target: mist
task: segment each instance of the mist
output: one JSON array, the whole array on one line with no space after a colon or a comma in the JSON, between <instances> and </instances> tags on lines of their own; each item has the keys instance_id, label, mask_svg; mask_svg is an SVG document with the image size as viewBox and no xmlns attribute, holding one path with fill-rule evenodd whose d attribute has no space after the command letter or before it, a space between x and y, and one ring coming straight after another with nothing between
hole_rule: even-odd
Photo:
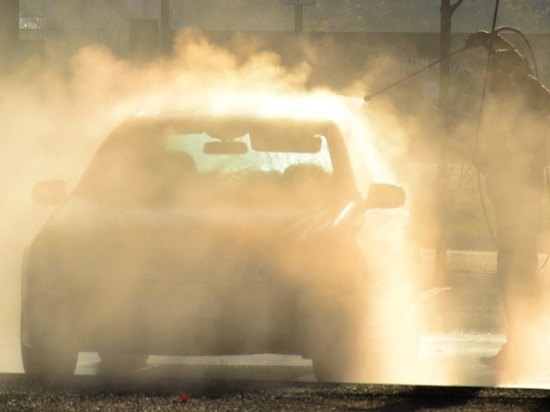
<instances>
[{"instance_id":1,"label":"mist","mask_svg":"<svg viewBox=\"0 0 550 412\"><path fill-rule=\"evenodd\" d=\"M1 275L0 324L5 325L0 336L0 359L20 371L14 359L19 357L19 319L21 263L24 251L42 224L47 220L55 208L33 204L31 197L32 186L38 181L48 179L65 179L70 189L76 185L90 160L107 134L124 119L139 112L154 113L165 110L188 110L211 113L261 113L267 117L306 113L319 119L328 118L351 123L351 129L365 137L361 149L370 161L374 180L400 182L406 187L410 207L422 213L416 237L430 240L436 223L426 206L435 200L417 189L427 181L417 181L408 168L399 163L417 141L415 137L424 134L422 141L436 141L443 129L436 122L428 128L416 115L402 110L403 106L418 103L403 91L401 104L383 96L366 106L361 103L366 90L375 90L381 86L381 79L399 75L394 57L388 54L367 70L359 81L344 84L339 88L312 85L313 68L303 61L290 66L283 64L281 55L267 51L237 35L227 49L212 43L199 31L188 29L178 34L173 57L157 59L141 65L116 57L103 46L90 46L79 50L63 68L27 62L16 71L0 77L0 147L4 154L0 174L3 190L0 203L3 212L1 245L4 251ZM471 117L452 126L457 138L473 139L475 119ZM426 382L421 370L414 375L391 377L400 382ZM394 342L385 342L385 351L379 356L389 358L401 343L397 338ZM371 310L389 310L382 300L363 303ZM305 41L302 50L314 60L328 57L319 55ZM402 311L400 296L391 296L393 310ZM411 271L396 260L394 270L400 274ZM434 381L445 382L445 376L430 376ZM432 155L436 149L432 146L421 148ZM111 314L108 305L102 316L108 318ZM392 256L378 256L381 264ZM354 378L362 382L362 370ZM392 234L398 243L402 234ZM455 91L454 99L459 100L460 91ZM382 370L376 377L387 378Z\"/></svg>"}]
</instances>

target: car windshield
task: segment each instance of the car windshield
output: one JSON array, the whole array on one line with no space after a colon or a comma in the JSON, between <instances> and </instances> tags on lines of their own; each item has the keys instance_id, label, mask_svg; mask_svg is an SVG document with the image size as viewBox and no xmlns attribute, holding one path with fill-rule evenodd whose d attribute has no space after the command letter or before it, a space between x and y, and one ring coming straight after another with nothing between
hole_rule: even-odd
<instances>
[{"instance_id":1,"label":"car windshield","mask_svg":"<svg viewBox=\"0 0 550 412\"><path fill-rule=\"evenodd\" d=\"M110 206L132 207L151 206L197 206L213 202L226 204L243 203L251 206L258 205L304 204L326 202L335 196L335 191L349 196L349 187L341 182L351 181L345 177L350 173L343 140L336 126L327 122L281 121L232 119L221 120L192 118L187 120L137 119L130 121L113 132L96 154L76 190L75 195L90 201Z\"/></svg>"}]
</instances>

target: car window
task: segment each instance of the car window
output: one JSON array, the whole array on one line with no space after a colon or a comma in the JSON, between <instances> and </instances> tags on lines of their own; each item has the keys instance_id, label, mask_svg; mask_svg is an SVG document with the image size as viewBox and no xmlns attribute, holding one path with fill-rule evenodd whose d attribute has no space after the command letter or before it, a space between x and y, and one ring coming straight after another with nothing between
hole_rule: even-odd
<instances>
[{"instance_id":1,"label":"car window","mask_svg":"<svg viewBox=\"0 0 550 412\"><path fill-rule=\"evenodd\" d=\"M254 124L250 127L242 122L226 127L222 124L183 122L134 122L118 129L102 146L93 159L75 192L76 196L101 204L124 207L161 206L197 206L221 202L248 205L280 205L286 202L301 204L325 202L335 197L335 188L342 192L349 188L341 182L349 162L342 151L345 146L341 141L335 142L329 139L329 134L312 127L300 128L298 123L284 126Z\"/></svg>"},{"instance_id":2,"label":"car window","mask_svg":"<svg viewBox=\"0 0 550 412\"><path fill-rule=\"evenodd\" d=\"M166 150L190 153L197 163L198 173L209 173L213 172L228 173L243 171L284 172L288 167L298 165L315 165L329 175L333 172L333 168L325 136L319 135L314 136L322 141L318 151L311 153L293 151L291 146L284 151L275 150L265 151L255 150L252 146L250 134L232 139L231 142L243 142L246 146L248 152L239 154L225 153L221 150L217 153L205 153L204 148L206 143L218 140L203 132L199 134L191 134L181 133L167 136Z\"/></svg>"}]
</instances>

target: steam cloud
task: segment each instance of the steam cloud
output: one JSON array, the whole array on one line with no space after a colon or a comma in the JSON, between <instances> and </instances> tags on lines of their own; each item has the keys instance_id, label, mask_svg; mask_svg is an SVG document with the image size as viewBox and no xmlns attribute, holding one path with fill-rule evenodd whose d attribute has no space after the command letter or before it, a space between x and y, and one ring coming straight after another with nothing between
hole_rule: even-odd
<instances>
[{"instance_id":1,"label":"steam cloud","mask_svg":"<svg viewBox=\"0 0 550 412\"><path fill-rule=\"evenodd\" d=\"M0 303L2 331L0 338L0 358L17 370L18 349L20 276L23 251L52 210L32 203L30 197L31 186L41 179L64 178L72 188L81 175L89 160L108 132L123 119L141 110L152 112L167 109L200 109L222 113L226 111L260 112L266 115L294 114L314 111L318 117L353 121L352 127L365 137L363 150L370 155L375 180L391 180L395 178L386 160L377 156L373 146L379 145L392 160L405 151L408 136L396 124L397 117L387 101L375 107L378 120L370 119L368 113L358 121L354 116L359 109L359 102L341 98L338 93L359 96L364 94L364 83L348 85L342 90L309 89L306 85L312 69L304 63L288 69L281 64L279 56L271 52L250 53L252 45L235 40L232 51L215 46L198 32L187 29L178 36L175 55L169 59L162 59L140 67L114 57L107 49L97 46L81 49L65 68L24 66L18 72L5 75L0 80L0 147L4 154L0 172L3 190L0 202L3 218L1 222L3 254ZM409 118L405 120L409 132L419 127ZM392 138L383 142L373 137L378 134ZM392 64L390 58L381 64ZM397 272L410 269L398 267ZM396 299L394 309L400 310ZM380 310L390 310L386 305Z\"/></svg>"}]
</instances>

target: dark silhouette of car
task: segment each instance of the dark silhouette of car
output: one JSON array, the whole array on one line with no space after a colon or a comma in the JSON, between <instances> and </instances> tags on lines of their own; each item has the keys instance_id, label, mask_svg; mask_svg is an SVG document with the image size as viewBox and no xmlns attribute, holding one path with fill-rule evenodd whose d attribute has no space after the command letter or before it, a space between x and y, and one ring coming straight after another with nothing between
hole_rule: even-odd
<instances>
[{"instance_id":1,"label":"dark silhouette of car","mask_svg":"<svg viewBox=\"0 0 550 412\"><path fill-rule=\"evenodd\" d=\"M355 381L400 372L416 353L418 338L417 323L419 290L416 285L415 252L407 230L408 215L403 188L377 179L369 164L370 148L351 129L326 120L248 116L198 116L176 113L131 117L112 132L96 153L81 179L69 195L63 181L37 182L32 193L38 203L60 205L26 250L23 268L21 324L21 350L25 373L73 374L79 352L98 352L105 364L130 369L145 364L148 355L217 355L267 353L301 355L312 360L317 379L328 381Z\"/></svg>"}]
</instances>

